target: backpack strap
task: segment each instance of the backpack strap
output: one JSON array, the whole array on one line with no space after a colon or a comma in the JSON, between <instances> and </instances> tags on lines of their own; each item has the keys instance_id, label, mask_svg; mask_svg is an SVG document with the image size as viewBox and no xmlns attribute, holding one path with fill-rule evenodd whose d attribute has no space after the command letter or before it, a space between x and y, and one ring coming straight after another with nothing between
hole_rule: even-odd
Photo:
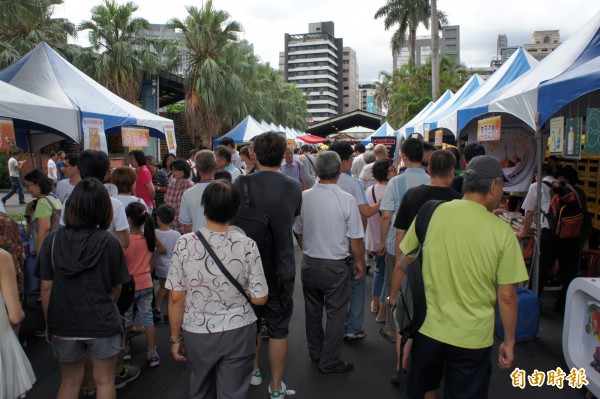
<instances>
[{"instance_id":1,"label":"backpack strap","mask_svg":"<svg viewBox=\"0 0 600 399\"><path fill-rule=\"evenodd\" d=\"M244 206L250 208L252 208L251 203L250 190L250 186L249 177L246 175L240 175L237 180L240 180L242 184L243 195L244 199Z\"/></svg>"},{"instance_id":2,"label":"backpack strap","mask_svg":"<svg viewBox=\"0 0 600 399\"><path fill-rule=\"evenodd\" d=\"M415 228L416 235L420 245L423 245L428 227L433 214L437 207L446 201L440 200L429 200L422 205L416 217Z\"/></svg>"}]
</instances>

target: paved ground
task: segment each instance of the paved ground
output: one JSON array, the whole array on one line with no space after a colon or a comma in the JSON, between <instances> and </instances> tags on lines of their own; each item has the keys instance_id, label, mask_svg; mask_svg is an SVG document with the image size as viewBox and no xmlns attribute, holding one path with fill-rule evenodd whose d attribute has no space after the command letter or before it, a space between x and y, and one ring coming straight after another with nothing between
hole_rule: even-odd
<instances>
[{"instance_id":1,"label":"paved ground","mask_svg":"<svg viewBox=\"0 0 600 399\"><path fill-rule=\"evenodd\" d=\"M330 398L360 399L371 398L406 398L404 394L388 382L395 363L393 345L378 335L380 326L368 310L368 301L365 300L367 337L361 341L344 344L343 351L344 359L355 364L355 370L346 374L323 375L309 359L304 331L304 305L299 277L296 283L294 314L290 328L290 346L285 381L289 387L297 391L296 398L309 398L313 399ZM119 398L187 398L189 374L185 364L175 362L169 353L168 334L168 325L158 324L157 331L158 351L161 357L161 365L155 369L149 369L145 363L145 340L143 334L132 339L133 361L143 366L140 378L117 392ZM541 322L538 337L534 342L517 345L515 367L521 368L529 374L535 369L546 371L561 367L567 371L562 352L562 318L551 309L557 293L548 292L543 295ZM60 379L58 364L45 340L31 336L42 320L40 305L35 303L35 298L30 298L26 310L26 319L22 327L22 332L28 344L27 352L38 380L27 398L53 398L57 391ZM585 391L568 388L560 389L546 385L538 388L529 386L522 390L511 385L510 371L499 370L494 361L489 394L489 399L520 398L552 399L567 398L585 398ZM267 381L261 387L250 389L249 399L267 398ZM261 366L265 382L269 379L268 363L264 346L261 358ZM8 213L22 210L15 195L7 204ZM496 339L492 360L497 358L497 347L500 342ZM300 250L296 248L297 266L300 259ZM370 275L367 280L369 293L372 280Z\"/></svg>"}]
</instances>

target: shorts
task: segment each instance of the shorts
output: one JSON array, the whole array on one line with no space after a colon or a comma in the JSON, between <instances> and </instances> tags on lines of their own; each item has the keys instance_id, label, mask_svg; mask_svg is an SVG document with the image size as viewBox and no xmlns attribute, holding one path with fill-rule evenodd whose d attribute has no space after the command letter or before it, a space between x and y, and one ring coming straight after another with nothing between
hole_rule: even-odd
<instances>
[{"instance_id":1,"label":"shorts","mask_svg":"<svg viewBox=\"0 0 600 399\"><path fill-rule=\"evenodd\" d=\"M295 278L279 282L279 287L278 292L269 291L268 300L264 306L260 307L255 307L255 311L259 320L264 319L266 325L269 338L274 339L286 339L289 333L289 325L293 310L293 295L295 283ZM260 326L260 321L256 324Z\"/></svg>"},{"instance_id":2,"label":"shorts","mask_svg":"<svg viewBox=\"0 0 600 399\"><path fill-rule=\"evenodd\" d=\"M73 363L83 358L88 354L97 359L106 359L114 356L123 350L123 335L120 334L105 338L78 339L80 340L70 339L66 339L55 336L51 339L53 355L57 357L60 362L65 363Z\"/></svg>"},{"instance_id":3,"label":"shorts","mask_svg":"<svg viewBox=\"0 0 600 399\"><path fill-rule=\"evenodd\" d=\"M448 399L460 398L465 399L487 399L491 372L491 347L479 349L468 349L458 347L438 341L422 334L417 332L413 342L407 380L407 396L411 399L423 398L425 392L436 390L439 388L442 375L445 374L444 397Z\"/></svg>"},{"instance_id":4,"label":"shorts","mask_svg":"<svg viewBox=\"0 0 600 399\"><path fill-rule=\"evenodd\" d=\"M135 304L137 307L140 319L141 325L145 327L154 325L153 319L152 306L153 292L153 288L146 288L135 292L133 302L129 309L124 313L125 321L125 327L127 328L133 326L133 308Z\"/></svg>"}]
</instances>

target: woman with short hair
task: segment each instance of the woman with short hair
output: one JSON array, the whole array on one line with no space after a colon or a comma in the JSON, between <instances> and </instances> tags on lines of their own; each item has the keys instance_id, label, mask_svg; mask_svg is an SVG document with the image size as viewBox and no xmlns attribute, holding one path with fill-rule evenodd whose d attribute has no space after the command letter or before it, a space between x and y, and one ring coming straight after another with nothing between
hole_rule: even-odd
<instances>
[{"instance_id":1,"label":"woman with short hair","mask_svg":"<svg viewBox=\"0 0 600 399\"><path fill-rule=\"evenodd\" d=\"M131 165L136 171L136 176L135 195L144 201L149 211L151 212L154 206L154 202L155 190L152 181L152 176L146 165L146 157L143 151L139 150L130 151L130 159Z\"/></svg>"},{"instance_id":2,"label":"woman with short hair","mask_svg":"<svg viewBox=\"0 0 600 399\"><path fill-rule=\"evenodd\" d=\"M114 169L111 175L111 183L117 187L118 194L113 196L121 202L125 209L131 202L137 202L142 203L145 207L145 202L140 198L133 195L135 189L136 179L136 174L134 170L128 167L121 167Z\"/></svg>"},{"instance_id":3,"label":"woman with short hair","mask_svg":"<svg viewBox=\"0 0 600 399\"><path fill-rule=\"evenodd\" d=\"M180 234L184 234L184 225L179 222L179 216L181 205L181 203L184 192L193 187L194 183L188 179L190 175L190 167L188 163L181 159L177 159L171 164L171 168L173 176L173 180L169 184L164 197L165 203L174 207L176 211L175 220L170 224L171 229L178 231Z\"/></svg>"},{"instance_id":4,"label":"woman with short hair","mask_svg":"<svg viewBox=\"0 0 600 399\"><path fill-rule=\"evenodd\" d=\"M171 351L176 361L187 361L191 370L190 398L212 397L217 391L220 397L243 399L247 397L252 373L252 362L256 348L256 317L251 305L264 305L267 300L268 290L256 242L228 226L235 215L240 203L240 198L236 188L228 181L218 180L208 184L202 197L202 203L207 221L206 226L194 233L188 233L179 238L175 247L165 287L170 290L169 309L171 332ZM223 273L203 243L200 235L214 251L220 262L248 295L249 300L237 289Z\"/></svg>"},{"instance_id":5,"label":"woman with short hair","mask_svg":"<svg viewBox=\"0 0 600 399\"><path fill-rule=\"evenodd\" d=\"M110 226L113 214L112 202L106 189L97 179L85 179L77 184L69 198L64 217L65 227L49 235L42 247L39 257L39 275L41 279L41 299L47 326L46 335L59 362L61 371L61 383L57 396L63 398L78 396L84 373L84 361L87 354L91 355L98 398L114 398L116 394L114 382L116 356L123 348L123 329L116 302L120 294L122 284L131 280L119 240L105 230Z\"/></svg>"}]
</instances>

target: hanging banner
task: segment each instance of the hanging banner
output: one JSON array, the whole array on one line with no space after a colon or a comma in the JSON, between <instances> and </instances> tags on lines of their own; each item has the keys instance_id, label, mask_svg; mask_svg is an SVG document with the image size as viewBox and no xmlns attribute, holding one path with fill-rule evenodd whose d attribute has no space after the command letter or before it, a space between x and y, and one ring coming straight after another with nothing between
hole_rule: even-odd
<instances>
[{"instance_id":1,"label":"hanging banner","mask_svg":"<svg viewBox=\"0 0 600 399\"><path fill-rule=\"evenodd\" d=\"M499 141L501 138L501 117L499 116L490 118L484 119L478 121L477 134L477 142L494 141Z\"/></svg>"},{"instance_id":2,"label":"hanging banner","mask_svg":"<svg viewBox=\"0 0 600 399\"><path fill-rule=\"evenodd\" d=\"M550 155L563 155L564 139L564 117L551 118L550 123L549 151Z\"/></svg>"},{"instance_id":3,"label":"hanging banner","mask_svg":"<svg viewBox=\"0 0 600 399\"><path fill-rule=\"evenodd\" d=\"M13 122L12 119L6 118L0 118L0 149L7 150L16 149L16 142Z\"/></svg>"},{"instance_id":4,"label":"hanging banner","mask_svg":"<svg viewBox=\"0 0 600 399\"><path fill-rule=\"evenodd\" d=\"M582 130L583 118L568 118L566 120L565 135L564 139L565 143L563 153L565 158L570 159L581 159L581 148Z\"/></svg>"},{"instance_id":5,"label":"hanging banner","mask_svg":"<svg viewBox=\"0 0 600 399\"><path fill-rule=\"evenodd\" d=\"M435 137L434 146L439 147L443 145L443 130L440 129L435 131Z\"/></svg>"},{"instance_id":6,"label":"hanging banner","mask_svg":"<svg viewBox=\"0 0 600 399\"><path fill-rule=\"evenodd\" d=\"M396 143L397 145L396 137L373 137L372 136L371 141L374 146L381 144L385 146L388 151L388 156L390 159L394 159L395 154L396 150Z\"/></svg>"},{"instance_id":7,"label":"hanging banner","mask_svg":"<svg viewBox=\"0 0 600 399\"><path fill-rule=\"evenodd\" d=\"M121 127L122 147L147 147L149 144L149 130L142 128L137 128Z\"/></svg>"},{"instance_id":8,"label":"hanging banner","mask_svg":"<svg viewBox=\"0 0 600 399\"><path fill-rule=\"evenodd\" d=\"M82 118L82 126L84 137L84 149L87 150L87 149L91 150L102 151L108 153L107 142L103 124L103 119L89 118Z\"/></svg>"},{"instance_id":9,"label":"hanging banner","mask_svg":"<svg viewBox=\"0 0 600 399\"><path fill-rule=\"evenodd\" d=\"M597 155L600 154L600 109L596 108L591 108L587 110L586 119L586 128L585 134L586 134L583 152L587 154L593 154Z\"/></svg>"},{"instance_id":10,"label":"hanging banner","mask_svg":"<svg viewBox=\"0 0 600 399\"><path fill-rule=\"evenodd\" d=\"M176 150L177 146L175 134L173 124L168 124L163 126L163 129L167 143L168 153L176 154Z\"/></svg>"}]
</instances>

